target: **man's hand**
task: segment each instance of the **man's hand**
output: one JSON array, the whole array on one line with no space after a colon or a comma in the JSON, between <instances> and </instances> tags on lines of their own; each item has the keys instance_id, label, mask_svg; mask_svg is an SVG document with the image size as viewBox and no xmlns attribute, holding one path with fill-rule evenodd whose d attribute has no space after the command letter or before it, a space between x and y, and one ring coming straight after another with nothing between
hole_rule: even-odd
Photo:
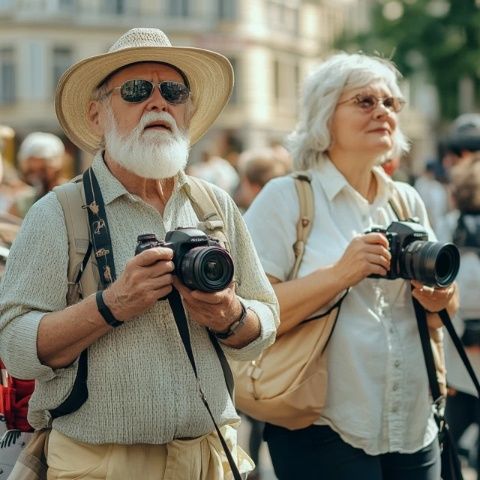
<instances>
[{"instance_id":1,"label":"man's hand","mask_svg":"<svg viewBox=\"0 0 480 480\"><path fill-rule=\"evenodd\" d=\"M239 319L242 313L242 308L239 300L236 295L233 282L224 290L216 292L205 292L198 290L191 290L181 283L179 279L175 276L173 284L177 289L182 297L184 305L191 319L197 323L206 327L214 331L224 331L234 322Z\"/></svg>"},{"instance_id":2,"label":"man's hand","mask_svg":"<svg viewBox=\"0 0 480 480\"><path fill-rule=\"evenodd\" d=\"M156 247L147 250L135 256L127 262L124 272L104 293L104 301L118 320L123 321L128 321L133 319L155 304L161 298L169 294L172 290L174 264L172 260L173 252L170 248Z\"/></svg>"}]
</instances>

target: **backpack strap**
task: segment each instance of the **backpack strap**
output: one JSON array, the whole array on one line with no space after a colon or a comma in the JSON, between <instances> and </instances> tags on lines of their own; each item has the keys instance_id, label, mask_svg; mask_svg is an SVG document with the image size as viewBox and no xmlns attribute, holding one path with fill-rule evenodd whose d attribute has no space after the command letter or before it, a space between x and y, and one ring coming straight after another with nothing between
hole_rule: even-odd
<instances>
[{"instance_id":1,"label":"backpack strap","mask_svg":"<svg viewBox=\"0 0 480 480\"><path fill-rule=\"evenodd\" d=\"M76 303L81 299L98 290L99 280L98 270L95 259L91 254L92 250L88 221L84 207L86 203L81 174L70 181L54 188L53 190L63 210L67 232L69 255L67 305L71 305Z\"/></svg>"},{"instance_id":2,"label":"backpack strap","mask_svg":"<svg viewBox=\"0 0 480 480\"><path fill-rule=\"evenodd\" d=\"M297 277L299 268L301 264L305 250L305 247L313 225L314 213L314 197L311 182L312 180L311 173L307 171L298 171L291 174L294 179L299 201L299 216L296 227L297 237L293 247L295 258L295 262L289 276L289 280L293 279Z\"/></svg>"},{"instance_id":3,"label":"backpack strap","mask_svg":"<svg viewBox=\"0 0 480 480\"><path fill-rule=\"evenodd\" d=\"M185 187L185 191L194 210L199 220L198 228L217 239L230 252L230 245L227 237L225 233L225 223L223 213L211 185L207 182L197 177L187 175L187 183ZM232 372L230 366L216 337L209 331L209 336L219 358L229 393L232 400L234 399L234 381Z\"/></svg>"},{"instance_id":4,"label":"backpack strap","mask_svg":"<svg viewBox=\"0 0 480 480\"><path fill-rule=\"evenodd\" d=\"M389 200L389 204L392 209L398 220L407 220L412 218L410 210L408 205L403 197L400 193L396 186L392 191L391 196Z\"/></svg>"},{"instance_id":5,"label":"backpack strap","mask_svg":"<svg viewBox=\"0 0 480 480\"><path fill-rule=\"evenodd\" d=\"M207 182L197 177L187 175L187 183L185 186L185 192L199 220L198 227L201 230L219 240L222 245L229 251L231 250L229 242L225 232L226 225L222 210L219 204L211 185Z\"/></svg>"}]
</instances>

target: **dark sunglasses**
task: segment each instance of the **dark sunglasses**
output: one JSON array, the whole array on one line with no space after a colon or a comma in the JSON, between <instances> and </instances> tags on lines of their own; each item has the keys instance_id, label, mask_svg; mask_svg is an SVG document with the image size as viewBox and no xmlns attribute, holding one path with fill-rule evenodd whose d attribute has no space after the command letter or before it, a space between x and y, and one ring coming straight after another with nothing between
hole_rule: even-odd
<instances>
[{"instance_id":1,"label":"dark sunglasses","mask_svg":"<svg viewBox=\"0 0 480 480\"><path fill-rule=\"evenodd\" d=\"M148 99L153 93L157 85L163 98L169 103L174 105L183 104L188 100L190 93L189 88L184 84L172 81L165 81L158 83L139 79L141 80L129 80L122 84L121 86L115 87L106 94L108 97L114 90L119 90L122 99L129 103L140 103Z\"/></svg>"},{"instance_id":2,"label":"dark sunglasses","mask_svg":"<svg viewBox=\"0 0 480 480\"><path fill-rule=\"evenodd\" d=\"M358 94L353 97L338 103L338 105L353 101L360 109L366 113L370 113L377 108L380 102L386 110L396 113L401 111L406 102L401 98L392 96L384 97L376 97L375 95L367 94Z\"/></svg>"}]
</instances>

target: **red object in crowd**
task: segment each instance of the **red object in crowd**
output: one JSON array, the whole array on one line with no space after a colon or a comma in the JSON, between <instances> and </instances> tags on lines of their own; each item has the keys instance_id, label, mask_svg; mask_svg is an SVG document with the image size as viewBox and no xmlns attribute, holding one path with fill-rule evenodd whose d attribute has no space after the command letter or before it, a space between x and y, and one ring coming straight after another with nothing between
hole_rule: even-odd
<instances>
[{"instance_id":1,"label":"red object in crowd","mask_svg":"<svg viewBox=\"0 0 480 480\"><path fill-rule=\"evenodd\" d=\"M0 412L5 418L7 430L17 429L23 432L31 432L34 430L27 421L28 405L29 400L34 390L34 380L23 380L17 379L9 375L2 361L0 359L0 365L2 376L2 383L0 386Z\"/></svg>"}]
</instances>

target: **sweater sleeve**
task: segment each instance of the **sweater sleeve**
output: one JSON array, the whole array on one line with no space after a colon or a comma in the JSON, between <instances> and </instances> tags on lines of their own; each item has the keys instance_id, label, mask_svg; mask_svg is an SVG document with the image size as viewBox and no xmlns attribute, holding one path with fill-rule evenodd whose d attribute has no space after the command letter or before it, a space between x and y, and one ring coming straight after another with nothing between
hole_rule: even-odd
<instances>
[{"instance_id":1,"label":"sweater sleeve","mask_svg":"<svg viewBox=\"0 0 480 480\"><path fill-rule=\"evenodd\" d=\"M231 198L218 188L214 188L219 203L225 213L226 229L231 247L231 254L234 260L235 276L237 283L237 295L241 298L245 305L255 311L260 321L261 333L257 339L241 349L232 348L222 344L225 353L235 360L250 360L258 357L261 351L273 343L279 321L279 309L277 300L272 287L265 274L257 254L254 245L241 214Z\"/></svg>"},{"instance_id":2,"label":"sweater sleeve","mask_svg":"<svg viewBox=\"0 0 480 480\"><path fill-rule=\"evenodd\" d=\"M49 193L32 206L24 220L10 251L0 289L0 355L10 373L17 378L47 381L55 377L58 372L44 365L39 361L37 353L37 337L38 327L43 316L49 312L63 310L66 306L68 259L68 241L62 209L54 193Z\"/></svg>"}]
</instances>

